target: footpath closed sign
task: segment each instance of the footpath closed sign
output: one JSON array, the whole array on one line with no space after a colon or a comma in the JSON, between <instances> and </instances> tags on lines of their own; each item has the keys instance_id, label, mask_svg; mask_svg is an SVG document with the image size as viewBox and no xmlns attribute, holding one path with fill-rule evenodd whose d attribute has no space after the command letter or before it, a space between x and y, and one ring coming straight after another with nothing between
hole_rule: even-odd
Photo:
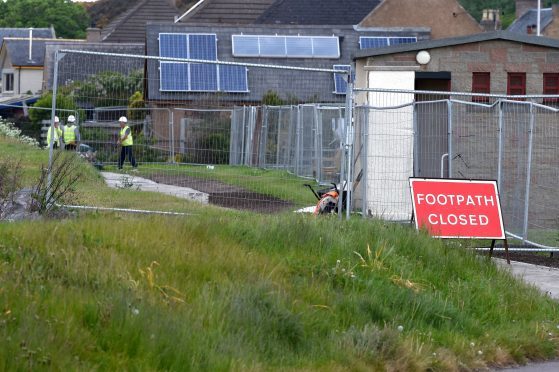
<instances>
[{"instance_id":1,"label":"footpath closed sign","mask_svg":"<svg viewBox=\"0 0 559 372\"><path fill-rule=\"evenodd\" d=\"M468 238L505 239L505 233L496 181L410 178L416 228L426 228L433 237L446 238Z\"/></svg>"}]
</instances>

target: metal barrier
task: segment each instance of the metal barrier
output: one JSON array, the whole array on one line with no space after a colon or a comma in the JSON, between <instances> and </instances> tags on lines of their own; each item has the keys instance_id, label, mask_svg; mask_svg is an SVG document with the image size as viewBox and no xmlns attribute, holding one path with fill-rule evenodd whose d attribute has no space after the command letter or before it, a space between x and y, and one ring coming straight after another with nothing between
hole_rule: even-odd
<instances>
[{"instance_id":1,"label":"metal barrier","mask_svg":"<svg viewBox=\"0 0 559 372\"><path fill-rule=\"evenodd\" d=\"M555 186L559 175L559 153L556 144L559 139L558 109L540 102L550 100L549 96L530 96L514 97L447 92L399 91L374 89L355 90L356 95L366 95L367 104L356 107L355 122L358 133L356 143L362 154L356 159L357 171L364 175L356 199L356 205L360 205L364 215L394 220L409 220L411 216L411 200L408 182L409 177L435 177L467 179L494 179L498 181L506 230L510 236L540 248L554 248L558 243L559 189Z\"/></svg>"}]
</instances>

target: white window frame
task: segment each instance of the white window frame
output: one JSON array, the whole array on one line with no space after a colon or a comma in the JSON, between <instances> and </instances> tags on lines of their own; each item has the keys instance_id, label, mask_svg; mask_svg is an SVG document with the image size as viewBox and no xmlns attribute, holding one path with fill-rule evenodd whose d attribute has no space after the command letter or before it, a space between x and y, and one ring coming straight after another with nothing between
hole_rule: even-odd
<instances>
[{"instance_id":1,"label":"white window frame","mask_svg":"<svg viewBox=\"0 0 559 372\"><path fill-rule=\"evenodd\" d=\"M13 93L15 90L15 72L13 71L7 71L2 73L2 92L7 93ZM7 85L8 81L8 76L11 76L11 81L12 89L8 89Z\"/></svg>"}]
</instances>

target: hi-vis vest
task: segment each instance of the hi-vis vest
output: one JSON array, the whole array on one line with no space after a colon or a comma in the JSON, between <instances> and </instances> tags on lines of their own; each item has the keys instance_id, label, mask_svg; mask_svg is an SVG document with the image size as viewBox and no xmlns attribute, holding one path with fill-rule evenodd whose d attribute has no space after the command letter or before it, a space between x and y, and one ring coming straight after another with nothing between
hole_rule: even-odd
<instances>
[{"instance_id":1,"label":"hi-vis vest","mask_svg":"<svg viewBox=\"0 0 559 372\"><path fill-rule=\"evenodd\" d=\"M60 128L55 128L54 135L53 137L54 143L57 143L62 132ZM46 136L47 146L51 147L50 146L52 127L49 127L48 131L47 132L47 138Z\"/></svg>"},{"instance_id":2,"label":"hi-vis vest","mask_svg":"<svg viewBox=\"0 0 559 372\"><path fill-rule=\"evenodd\" d=\"M68 143L77 141L76 140L76 138L75 131L76 127L74 125L70 126L66 126L64 129L63 135L64 143L68 144Z\"/></svg>"},{"instance_id":3,"label":"hi-vis vest","mask_svg":"<svg viewBox=\"0 0 559 372\"><path fill-rule=\"evenodd\" d=\"M131 130L127 138L123 141L121 142L122 146L132 146L133 144L133 140ZM130 129L129 126L126 126L120 130L120 138L122 139L124 137L127 130Z\"/></svg>"}]
</instances>

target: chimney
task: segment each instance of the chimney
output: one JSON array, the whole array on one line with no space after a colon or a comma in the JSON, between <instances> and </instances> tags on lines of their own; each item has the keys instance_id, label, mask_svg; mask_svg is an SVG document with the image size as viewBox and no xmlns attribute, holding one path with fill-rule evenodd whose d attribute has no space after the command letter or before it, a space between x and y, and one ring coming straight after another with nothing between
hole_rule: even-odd
<instances>
[{"instance_id":1,"label":"chimney","mask_svg":"<svg viewBox=\"0 0 559 372\"><path fill-rule=\"evenodd\" d=\"M97 43L101 42L101 30L100 28L92 27L88 27L86 31L86 41L89 43Z\"/></svg>"},{"instance_id":2,"label":"chimney","mask_svg":"<svg viewBox=\"0 0 559 372\"><path fill-rule=\"evenodd\" d=\"M480 24L486 32L492 31L501 30L500 13L499 9L484 9L482 14L482 18Z\"/></svg>"},{"instance_id":3,"label":"chimney","mask_svg":"<svg viewBox=\"0 0 559 372\"><path fill-rule=\"evenodd\" d=\"M32 52L33 34L33 28L30 28L29 31L29 55L28 57L29 61L32 61Z\"/></svg>"},{"instance_id":4,"label":"chimney","mask_svg":"<svg viewBox=\"0 0 559 372\"><path fill-rule=\"evenodd\" d=\"M536 9L538 5L537 1L540 1L538 0L516 0L515 6L516 10L516 19L520 18L521 16L531 9Z\"/></svg>"}]
</instances>

